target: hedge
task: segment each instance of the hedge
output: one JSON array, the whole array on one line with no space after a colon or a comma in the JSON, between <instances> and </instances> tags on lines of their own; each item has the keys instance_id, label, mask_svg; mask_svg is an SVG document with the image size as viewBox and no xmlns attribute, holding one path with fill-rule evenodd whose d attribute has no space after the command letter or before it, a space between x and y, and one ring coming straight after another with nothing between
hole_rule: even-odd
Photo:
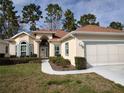
<instances>
[{"instance_id":1,"label":"hedge","mask_svg":"<svg viewBox=\"0 0 124 93\"><path fill-rule=\"evenodd\" d=\"M76 69L81 70L82 69L86 69L87 67L87 63L85 58L83 57L75 57L75 65Z\"/></svg>"},{"instance_id":2,"label":"hedge","mask_svg":"<svg viewBox=\"0 0 124 93\"><path fill-rule=\"evenodd\" d=\"M52 62L57 65L59 66L66 67L70 65L71 64L69 60L68 59L64 59L64 58L60 56L61 57L49 57L50 62Z\"/></svg>"},{"instance_id":3,"label":"hedge","mask_svg":"<svg viewBox=\"0 0 124 93\"><path fill-rule=\"evenodd\" d=\"M0 65L11 65L25 63L30 63L28 62L33 61L31 63L33 62L36 63L34 62L38 63L39 62L40 64L41 60L40 58L32 57L25 57L23 58L0 58Z\"/></svg>"}]
</instances>

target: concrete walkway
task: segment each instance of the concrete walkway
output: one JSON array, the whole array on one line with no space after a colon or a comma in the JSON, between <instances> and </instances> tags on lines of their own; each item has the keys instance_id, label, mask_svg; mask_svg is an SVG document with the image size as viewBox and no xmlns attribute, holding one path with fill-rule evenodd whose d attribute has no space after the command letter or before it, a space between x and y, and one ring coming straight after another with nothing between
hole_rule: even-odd
<instances>
[{"instance_id":1,"label":"concrete walkway","mask_svg":"<svg viewBox=\"0 0 124 93\"><path fill-rule=\"evenodd\" d=\"M49 74L56 75L63 75L72 74L76 74L87 73L94 72L89 70L90 69L83 70L79 70L65 71L57 71L53 70L51 66L48 61L49 60L42 60L41 68L42 72Z\"/></svg>"},{"instance_id":2,"label":"concrete walkway","mask_svg":"<svg viewBox=\"0 0 124 93\"><path fill-rule=\"evenodd\" d=\"M118 83L124 86L124 65L120 65L106 66L97 66L84 70L79 70L65 71L57 71L53 70L51 66L48 61L49 60L42 60L41 68L42 72L43 72L47 74L56 75L61 75L74 74L78 74L89 73L94 72L104 77L105 78L115 82L116 83Z\"/></svg>"}]
</instances>

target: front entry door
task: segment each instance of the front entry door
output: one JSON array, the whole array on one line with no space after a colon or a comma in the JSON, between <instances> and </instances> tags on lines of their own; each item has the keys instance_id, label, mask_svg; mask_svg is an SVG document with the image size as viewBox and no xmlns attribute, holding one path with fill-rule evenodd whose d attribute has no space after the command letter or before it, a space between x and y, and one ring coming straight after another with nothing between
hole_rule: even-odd
<instances>
[{"instance_id":1,"label":"front entry door","mask_svg":"<svg viewBox=\"0 0 124 93\"><path fill-rule=\"evenodd\" d=\"M43 58L48 58L48 47L41 47L40 53L40 57Z\"/></svg>"}]
</instances>

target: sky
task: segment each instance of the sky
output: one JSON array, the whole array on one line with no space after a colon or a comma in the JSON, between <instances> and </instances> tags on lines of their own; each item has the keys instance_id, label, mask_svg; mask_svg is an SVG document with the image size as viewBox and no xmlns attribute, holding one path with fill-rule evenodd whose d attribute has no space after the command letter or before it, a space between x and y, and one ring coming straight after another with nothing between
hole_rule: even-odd
<instances>
[{"instance_id":1,"label":"sky","mask_svg":"<svg viewBox=\"0 0 124 93\"><path fill-rule=\"evenodd\" d=\"M110 22L114 21L118 21L124 24L124 0L13 0L15 6L15 10L17 10L19 15L21 15L21 12L23 8L23 6L31 3L34 3L41 6L41 11L42 9L43 14L42 14L44 18L37 23L40 27L45 28L46 24L44 23L44 19L46 15L46 13L45 9L49 3L53 3L54 4L56 3L60 5L63 11L66 11L68 9L72 9L70 10L74 13L75 19L79 20L82 15L90 13L95 14L97 18L97 21L99 21L101 26L107 26L111 23Z\"/></svg>"}]
</instances>

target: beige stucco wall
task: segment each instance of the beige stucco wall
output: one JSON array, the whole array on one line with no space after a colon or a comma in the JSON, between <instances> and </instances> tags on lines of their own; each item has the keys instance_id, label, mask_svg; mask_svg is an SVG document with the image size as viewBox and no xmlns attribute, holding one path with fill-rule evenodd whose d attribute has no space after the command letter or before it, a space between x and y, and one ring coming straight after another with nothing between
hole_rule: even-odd
<instances>
[{"instance_id":1,"label":"beige stucco wall","mask_svg":"<svg viewBox=\"0 0 124 93\"><path fill-rule=\"evenodd\" d=\"M9 45L6 43L3 42L5 41L1 42L0 43L0 54L5 54L5 57L8 57L9 55ZM6 47L8 47L8 53L6 53Z\"/></svg>"},{"instance_id":2,"label":"beige stucco wall","mask_svg":"<svg viewBox=\"0 0 124 93\"><path fill-rule=\"evenodd\" d=\"M39 42L34 41L34 54L37 54L37 57L39 57Z\"/></svg>"},{"instance_id":3,"label":"beige stucco wall","mask_svg":"<svg viewBox=\"0 0 124 93\"><path fill-rule=\"evenodd\" d=\"M49 56L55 56L54 53L55 52L54 47L54 43L49 43Z\"/></svg>"},{"instance_id":4,"label":"beige stucco wall","mask_svg":"<svg viewBox=\"0 0 124 93\"><path fill-rule=\"evenodd\" d=\"M52 34L46 33L48 34L39 33L38 34L37 33L35 37L37 41L38 39L39 41L40 42L34 41L34 53L37 54L38 58L39 56L39 45L41 41L41 39L44 35L45 36L49 39L47 40L52 39ZM52 44L49 44L49 56L54 56L54 44L50 43Z\"/></svg>"},{"instance_id":5,"label":"beige stucco wall","mask_svg":"<svg viewBox=\"0 0 124 93\"><path fill-rule=\"evenodd\" d=\"M41 33L36 34L35 39L24 33L18 36L13 39L14 42L9 42L10 49L9 47L10 56L11 55L16 55L16 45L23 41L25 41L31 44L33 44L33 51L35 55L36 53L39 58L39 46L42 36L46 36L48 39L52 39L52 34L46 33L48 34L41 34L43 33L39 34ZM54 56L54 46L50 45L50 52L51 50L50 55L52 55Z\"/></svg>"},{"instance_id":6,"label":"beige stucco wall","mask_svg":"<svg viewBox=\"0 0 124 93\"><path fill-rule=\"evenodd\" d=\"M62 55L65 59L69 59L70 60L72 65L75 65L75 58L76 56L80 57L84 57L84 48L79 45L80 41L81 42L83 41L77 38L69 38L65 40L64 40L60 43L58 43L60 45L60 49L61 57ZM49 52L50 56L55 56L55 55L54 52L55 54L54 45L57 44L56 42L50 42L50 46L49 47L50 51ZM65 43L69 43L69 55L67 55L69 56L65 55Z\"/></svg>"},{"instance_id":7,"label":"beige stucco wall","mask_svg":"<svg viewBox=\"0 0 124 93\"><path fill-rule=\"evenodd\" d=\"M12 42L10 42L9 45L9 54L12 55L16 55L16 43Z\"/></svg>"},{"instance_id":8,"label":"beige stucco wall","mask_svg":"<svg viewBox=\"0 0 124 93\"><path fill-rule=\"evenodd\" d=\"M14 39L14 41L17 43L15 44L19 44L22 40L23 41L29 42L30 40L28 35L24 34L21 35Z\"/></svg>"},{"instance_id":9,"label":"beige stucco wall","mask_svg":"<svg viewBox=\"0 0 124 93\"><path fill-rule=\"evenodd\" d=\"M34 39L31 37L25 34L22 34L13 39L14 42L10 42L9 45L9 51L10 55L16 55L16 45L23 41L25 41L31 44L33 44L33 48L34 46L35 42L34 44ZM35 50L35 49L34 48L34 50ZM33 50L33 52L34 52L34 51Z\"/></svg>"},{"instance_id":10,"label":"beige stucco wall","mask_svg":"<svg viewBox=\"0 0 124 93\"><path fill-rule=\"evenodd\" d=\"M52 39L52 34L44 34L40 33L42 34L38 33L40 34L36 34L36 39L40 39L39 40L43 37L41 36L47 36L48 39Z\"/></svg>"},{"instance_id":11,"label":"beige stucco wall","mask_svg":"<svg viewBox=\"0 0 124 93\"><path fill-rule=\"evenodd\" d=\"M74 57L76 56L76 38L71 38L69 39L68 39L62 42L61 47L61 57L62 55L65 59L69 59L70 60L72 65L75 65L75 61ZM65 43L69 43L69 55L67 55L69 56L65 55Z\"/></svg>"},{"instance_id":12,"label":"beige stucco wall","mask_svg":"<svg viewBox=\"0 0 124 93\"><path fill-rule=\"evenodd\" d=\"M77 38L69 38L60 42L50 42L49 47L50 51L49 49L49 55L51 56L55 56L54 52L55 53L54 45L56 44L60 45L60 50L61 56L65 58L65 59L69 59L70 60L72 65L75 65L75 56L81 56L79 57L84 56L84 51L82 47L81 46L80 47L78 43L82 40L78 40ZM65 53L65 43L69 43L69 54L68 57Z\"/></svg>"},{"instance_id":13,"label":"beige stucco wall","mask_svg":"<svg viewBox=\"0 0 124 93\"><path fill-rule=\"evenodd\" d=\"M79 57L84 57L85 56L84 51L85 53L84 47L79 44L84 42L82 42L82 39L75 38L76 40L76 56Z\"/></svg>"},{"instance_id":14,"label":"beige stucco wall","mask_svg":"<svg viewBox=\"0 0 124 93\"><path fill-rule=\"evenodd\" d=\"M61 53L61 49L62 51L61 47L61 43L59 42L49 42L49 56L55 56L55 47L54 49L55 45L59 45L60 47L60 55Z\"/></svg>"}]
</instances>

